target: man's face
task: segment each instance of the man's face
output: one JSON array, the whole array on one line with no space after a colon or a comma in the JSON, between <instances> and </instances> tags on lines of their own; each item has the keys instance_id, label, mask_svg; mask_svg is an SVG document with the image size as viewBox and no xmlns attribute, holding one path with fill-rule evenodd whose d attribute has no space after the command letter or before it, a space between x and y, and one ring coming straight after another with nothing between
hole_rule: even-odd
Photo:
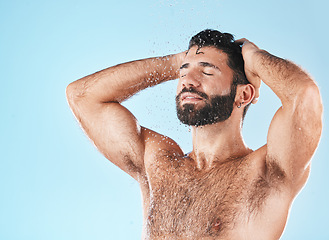
<instances>
[{"instance_id":1,"label":"man's face","mask_svg":"<svg viewBox=\"0 0 329 240\"><path fill-rule=\"evenodd\" d=\"M224 121L230 117L233 110L233 104L235 99L236 87L232 84L233 72L227 64L227 54L213 47L204 47L199 49L195 46L189 50L181 67L180 73L180 77L177 89L176 103L177 115L180 121L185 124L196 126L200 126L214 123Z\"/></svg>"}]
</instances>

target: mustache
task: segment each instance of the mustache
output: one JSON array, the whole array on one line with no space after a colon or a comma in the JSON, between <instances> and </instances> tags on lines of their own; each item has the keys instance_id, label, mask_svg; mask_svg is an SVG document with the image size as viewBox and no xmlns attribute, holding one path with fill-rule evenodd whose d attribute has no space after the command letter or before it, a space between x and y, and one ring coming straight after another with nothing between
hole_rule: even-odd
<instances>
[{"instance_id":1,"label":"mustache","mask_svg":"<svg viewBox=\"0 0 329 240\"><path fill-rule=\"evenodd\" d=\"M191 87L189 88L183 88L181 92L176 96L176 101L178 101L180 97L183 93L188 92L196 94L203 98L207 100L209 99L208 95L203 92L199 91L198 91L195 89Z\"/></svg>"}]
</instances>

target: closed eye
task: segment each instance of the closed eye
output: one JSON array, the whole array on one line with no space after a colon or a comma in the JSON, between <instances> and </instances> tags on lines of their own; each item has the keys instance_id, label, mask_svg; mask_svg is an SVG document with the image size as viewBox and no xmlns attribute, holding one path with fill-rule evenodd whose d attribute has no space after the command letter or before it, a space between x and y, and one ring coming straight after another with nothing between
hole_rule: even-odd
<instances>
[{"instance_id":1,"label":"closed eye","mask_svg":"<svg viewBox=\"0 0 329 240\"><path fill-rule=\"evenodd\" d=\"M209 76L213 76L213 74L205 73L207 72L201 72L204 74Z\"/></svg>"}]
</instances>

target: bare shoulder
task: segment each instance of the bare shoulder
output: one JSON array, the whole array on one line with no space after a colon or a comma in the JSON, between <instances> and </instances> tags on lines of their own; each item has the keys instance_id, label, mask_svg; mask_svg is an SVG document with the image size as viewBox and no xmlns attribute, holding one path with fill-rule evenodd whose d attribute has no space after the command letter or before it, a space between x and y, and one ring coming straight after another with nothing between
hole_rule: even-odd
<instances>
[{"instance_id":1,"label":"bare shoulder","mask_svg":"<svg viewBox=\"0 0 329 240\"><path fill-rule=\"evenodd\" d=\"M149 185L149 176L148 175L150 167L158 167L157 163L162 156L166 153L166 155L175 156L179 157L185 155L180 147L174 140L167 136L163 135L148 128L142 127L141 132L144 142L145 146L144 159L145 172L139 182L142 189L142 191L148 191ZM162 159L164 161L166 160Z\"/></svg>"},{"instance_id":2,"label":"bare shoulder","mask_svg":"<svg viewBox=\"0 0 329 240\"><path fill-rule=\"evenodd\" d=\"M176 153L178 155L185 155L180 147L174 140L167 136L161 134L149 129L142 127L142 132L145 143L145 155L144 157L145 161L151 160L158 155L159 151L167 151L172 153Z\"/></svg>"},{"instance_id":3,"label":"bare shoulder","mask_svg":"<svg viewBox=\"0 0 329 240\"><path fill-rule=\"evenodd\" d=\"M144 158L145 172L145 176L143 177L147 178L146 174L148 173L147 169L152 165L157 165L156 163L165 155L169 156L174 156L179 157L185 155L180 147L174 140L167 136L161 134L150 129L142 127L141 131L144 141L145 147Z\"/></svg>"}]
</instances>

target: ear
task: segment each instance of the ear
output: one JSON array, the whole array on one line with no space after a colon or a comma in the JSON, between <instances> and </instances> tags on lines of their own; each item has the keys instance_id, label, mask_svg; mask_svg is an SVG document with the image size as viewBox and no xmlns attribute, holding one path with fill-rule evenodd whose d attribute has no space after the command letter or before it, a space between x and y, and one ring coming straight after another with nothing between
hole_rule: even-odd
<instances>
[{"instance_id":1,"label":"ear","mask_svg":"<svg viewBox=\"0 0 329 240\"><path fill-rule=\"evenodd\" d=\"M246 106L247 105L254 99L255 95L255 87L251 84L246 84L244 85L238 85L237 88L237 92L235 100L236 105L242 107Z\"/></svg>"}]
</instances>

